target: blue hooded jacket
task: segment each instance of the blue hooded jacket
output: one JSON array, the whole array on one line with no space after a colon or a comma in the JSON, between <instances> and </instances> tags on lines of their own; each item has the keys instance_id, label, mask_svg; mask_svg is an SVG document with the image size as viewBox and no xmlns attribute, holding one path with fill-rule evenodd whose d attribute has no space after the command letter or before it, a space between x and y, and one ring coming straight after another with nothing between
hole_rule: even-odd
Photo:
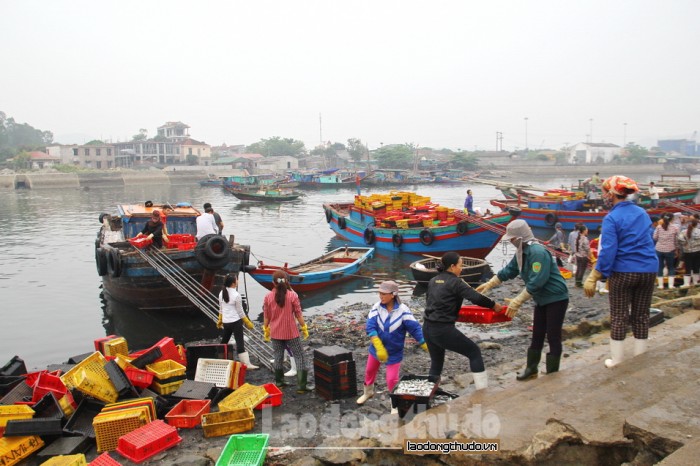
<instances>
[{"instance_id":1,"label":"blue hooded jacket","mask_svg":"<svg viewBox=\"0 0 700 466\"><path fill-rule=\"evenodd\" d=\"M400 304L390 311L378 301L372 308L369 313L366 325L366 329L368 336L378 336L385 347L389 356L386 364L395 364L402 361L406 332L408 331L415 340L420 344L424 343L424 338L420 324L417 322L410 309L404 304ZM369 352L373 357L377 357L374 345L370 344L369 348Z\"/></svg>"}]
</instances>

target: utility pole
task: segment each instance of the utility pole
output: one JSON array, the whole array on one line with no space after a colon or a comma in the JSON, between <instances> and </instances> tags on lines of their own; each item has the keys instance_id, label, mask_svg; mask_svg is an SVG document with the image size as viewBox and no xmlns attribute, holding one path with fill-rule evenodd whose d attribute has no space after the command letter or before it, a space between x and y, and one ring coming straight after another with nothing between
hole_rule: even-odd
<instances>
[{"instance_id":1,"label":"utility pole","mask_svg":"<svg viewBox=\"0 0 700 466\"><path fill-rule=\"evenodd\" d=\"M623 123L623 146L622 144L623 149L623 151L626 146L626 134L627 122Z\"/></svg>"},{"instance_id":2,"label":"utility pole","mask_svg":"<svg viewBox=\"0 0 700 466\"><path fill-rule=\"evenodd\" d=\"M323 145L322 126L322 115L323 114L319 113L319 130L320 140L320 144Z\"/></svg>"},{"instance_id":3,"label":"utility pole","mask_svg":"<svg viewBox=\"0 0 700 466\"><path fill-rule=\"evenodd\" d=\"M528 117L524 117L525 125L525 151L526 153L529 152L528 137Z\"/></svg>"},{"instance_id":4,"label":"utility pole","mask_svg":"<svg viewBox=\"0 0 700 466\"><path fill-rule=\"evenodd\" d=\"M589 118L590 128L589 135L590 133L590 142L592 143L594 142L593 135L593 118Z\"/></svg>"},{"instance_id":5,"label":"utility pole","mask_svg":"<svg viewBox=\"0 0 700 466\"><path fill-rule=\"evenodd\" d=\"M496 132L496 151L501 151L503 150L502 146L503 134L502 132Z\"/></svg>"}]
</instances>

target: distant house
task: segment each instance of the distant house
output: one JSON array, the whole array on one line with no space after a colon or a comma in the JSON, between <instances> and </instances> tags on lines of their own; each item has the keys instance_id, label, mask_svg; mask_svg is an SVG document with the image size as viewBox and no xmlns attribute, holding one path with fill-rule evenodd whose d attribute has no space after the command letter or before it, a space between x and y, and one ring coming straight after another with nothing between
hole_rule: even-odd
<instances>
[{"instance_id":1,"label":"distant house","mask_svg":"<svg viewBox=\"0 0 700 466\"><path fill-rule=\"evenodd\" d=\"M683 156L696 156L700 155L700 145L698 145L694 139L669 139L665 140L657 140L659 149L666 153L675 152Z\"/></svg>"},{"instance_id":2,"label":"distant house","mask_svg":"<svg viewBox=\"0 0 700 466\"><path fill-rule=\"evenodd\" d=\"M259 159L255 162L255 165L258 170L268 170L274 172L281 172L287 170L295 170L299 168L299 161L297 158L290 156L272 156L270 157L266 157Z\"/></svg>"},{"instance_id":3,"label":"distant house","mask_svg":"<svg viewBox=\"0 0 700 466\"><path fill-rule=\"evenodd\" d=\"M621 147L617 145L609 143L578 143L571 147L568 157L569 164L588 164L601 162L606 163L610 162L617 156L621 156Z\"/></svg>"},{"instance_id":4,"label":"distant house","mask_svg":"<svg viewBox=\"0 0 700 466\"><path fill-rule=\"evenodd\" d=\"M32 168L37 169L48 168L61 163L60 157L53 156L43 152L39 151L28 152L31 169Z\"/></svg>"}]
</instances>

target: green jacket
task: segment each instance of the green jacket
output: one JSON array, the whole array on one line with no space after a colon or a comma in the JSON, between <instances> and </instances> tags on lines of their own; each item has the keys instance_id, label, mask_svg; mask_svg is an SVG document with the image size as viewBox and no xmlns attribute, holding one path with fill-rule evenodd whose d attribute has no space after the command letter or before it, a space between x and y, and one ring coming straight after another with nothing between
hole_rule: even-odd
<instances>
[{"instance_id":1,"label":"green jacket","mask_svg":"<svg viewBox=\"0 0 700 466\"><path fill-rule=\"evenodd\" d=\"M519 271L516 256L512 259L508 265L497 273L498 278L503 282L521 276L529 293L537 305L545 305L555 302L569 299L568 289L564 279L561 274L552 255L539 243L533 243L523 245L523 270Z\"/></svg>"}]
</instances>

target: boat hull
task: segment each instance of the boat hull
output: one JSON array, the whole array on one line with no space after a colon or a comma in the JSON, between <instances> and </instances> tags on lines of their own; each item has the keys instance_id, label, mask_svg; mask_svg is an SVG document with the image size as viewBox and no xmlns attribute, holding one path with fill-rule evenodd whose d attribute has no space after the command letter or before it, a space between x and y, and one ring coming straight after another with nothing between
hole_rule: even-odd
<instances>
[{"instance_id":1,"label":"boat hull","mask_svg":"<svg viewBox=\"0 0 700 466\"><path fill-rule=\"evenodd\" d=\"M464 265L459 277L469 284L475 284L480 282L484 274L489 268L489 264L485 260L467 257L463 257ZM423 259L410 264L411 271L414 278L420 284L426 284L439 273L436 268L438 259Z\"/></svg>"},{"instance_id":2,"label":"boat hull","mask_svg":"<svg viewBox=\"0 0 700 466\"><path fill-rule=\"evenodd\" d=\"M272 203L277 202L286 202L295 200L299 198L301 194L281 195L264 195L248 192L243 192L239 191L229 190L236 198L247 201L268 202Z\"/></svg>"}]
</instances>

